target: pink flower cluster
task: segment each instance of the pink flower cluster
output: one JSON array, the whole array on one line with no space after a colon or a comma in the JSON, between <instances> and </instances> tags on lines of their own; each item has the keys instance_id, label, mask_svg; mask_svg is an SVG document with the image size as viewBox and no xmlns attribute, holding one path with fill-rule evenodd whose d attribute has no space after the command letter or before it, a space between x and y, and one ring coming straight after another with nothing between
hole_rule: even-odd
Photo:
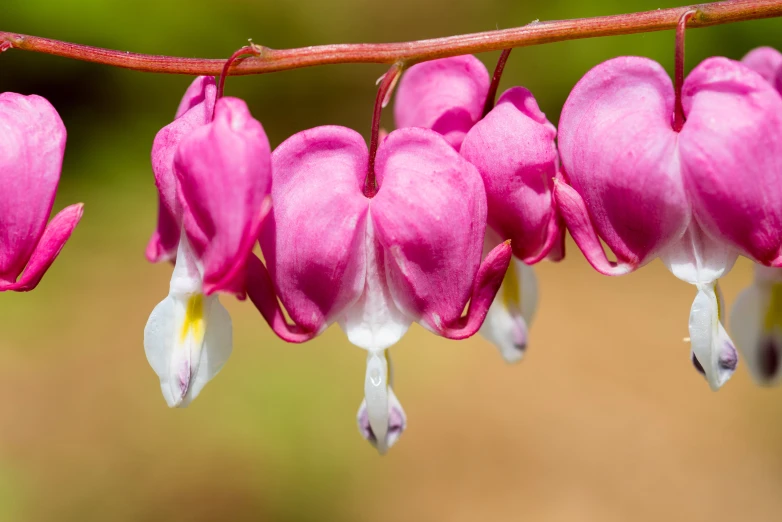
<instances>
[{"instance_id":1,"label":"pink flower cluster","mask_svg":"<svg viewBox=\"0 0 782 522\"><path fill-rule=\"evenodd\" d=\"M725 384L736 368L739 354L726 330L718 282L741 254L758 264L756 282L736 300L731 330L755 377L764 384L777 381L782 347L782 109L782 54L764 47L749 53L742 62L713 57L699 64L684 81L680 96L660 64L646 58L620 57L596 66L577 83L565 104L557 132L526 88L512 86L492 105L489 72L475 56L461 56L415 64L400 77L394 108L397 129L382 137L375 152L354 129L327 125L295 134L272 151L263 128L240 99L218 96L214 78L198 77L187 90L173 122L157 133L151 159L160 198L159 224L147 248L148 260L175 262L168 296L153 310L143 335L146 353L169 406L186 406L223 366L232 351L232 321L218 299L219 292L250 298L277 336L289 342L307 342L336 322L352 343L366 350L365 398L358 411L359 432L383 454L405 430L406 415L392 388L393 371L388 352L414 322L445 339L463 339L480 331L511 362L522 358L537 303L537 283L531 265L543 260L562 260L566 227L594 269L609 276L630 273L659 257L675 276L697 287L689 318L692 361L714 390ZM0 217L0 289L29 290L36 285L81 217L81 205L66 208L45 227L59 176L66 131L55 110L41 97L0 94ZM263 260L252 252L259 245Z\"/></svg>"}]
</instances>

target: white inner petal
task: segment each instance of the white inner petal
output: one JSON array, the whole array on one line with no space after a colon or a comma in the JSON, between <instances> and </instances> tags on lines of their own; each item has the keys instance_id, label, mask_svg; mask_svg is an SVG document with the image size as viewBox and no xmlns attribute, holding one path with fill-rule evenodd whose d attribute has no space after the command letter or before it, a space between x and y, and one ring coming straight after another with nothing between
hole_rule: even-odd
<instances>
[{"instance_id":1,"label":"white inner petal","mask_svg":"<svg viewBox=\"0 0 782 522\"><path fill-rule=\"evenodd\" d=\"M362 348L372 351L384 350L399 341L408 329L412 322L395 304L389 290L383 257L382 246L376 241L371 215L367 216L366 237L366 259L367 273L364 289L360 298L346 310L339 324L347 336L350 342Z\"/></svg>"},{"instance_id":2,"label":"white inner petal","mask_svg":"<svg viewBox=\"0 0 782 522\"><path fill-rule=\"evenodd\" d=\"M737 258L737 252L730 248L710 238L693 218L681 238L663 252L660 257L673 274L684 281L696 285L698 292L692 305L689 320L689 328L692 354L703 369L707 380L712 389L717 390L733 375L737 362L737 352L722 323L722 305L716 281L731 269Z\"/></svg>"},{"instance_id":3,"label":"white inner petal","mask_svg":"<svg viewBox=\"0 0 782 522\"><path fill-rule=\"evenodd\" d=\"M170 407L185 406L196 397L206 383L220 370L230 354L232 346L232 331L230 317L216 296L205 296L201 293L202 279L193 253L183 234L178 250L177 259L170 286L170 293L153 311L146 325L144 341L146 354L150 364L159 377L164 398Z\"/></svg>"},{"instance_id":4,"label":"white inner petal","mask_svg":"<svg viewBox=\"0 0 782 522\"><path fill-rule=\"evenodd\" d=\"M719 389L731 377L735 370L737 362L737 354L734 346L720 320L720 307L716 291L716 283L697 285L698 292L692 304L689 321L689 330L691 342L692 352L705 372L706 379L713 390Z\"/></svg>"},{"instance_id":5,"label":"white inner petal","mask_svg":"<svg viewBox=\"0 0 782 522\"><path fill-rule=\"evenodd\" d=\"M662 260L673 274L680 279L691 284L708 283L715 281L730 271L737 258L737 252L728 247L713 240L703 232L694 217L681 238L659 255Z\"/></svg>"},{"instance_id":6,"label":"white inner petal","mask_svg":"<svg viewBox=\"0 0 782 522\"><path fill-rule=\"evenodd\" d=\"M382 454L388 450L386 437L388 430L389 408L389 380L388 365L385 355L385 351L370 351L367 356L367 363L365 381L365 398L369 422L376 439L377 449Z\"/></svg>"}]
</instances>

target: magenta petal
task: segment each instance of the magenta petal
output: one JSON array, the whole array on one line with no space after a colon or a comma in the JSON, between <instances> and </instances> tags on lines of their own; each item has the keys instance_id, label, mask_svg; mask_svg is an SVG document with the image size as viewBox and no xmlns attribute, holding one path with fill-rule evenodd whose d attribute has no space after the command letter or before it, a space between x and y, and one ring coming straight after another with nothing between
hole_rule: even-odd
<instances>
[{"instance_id":1,"label":"magenta petal","mask_svg":"<svg viewBox=\"0 0 782 522\"><path fill-rule=\"evenodd\" d=\"M485 184L488 206L488 223L503 239L511 239L514 254L529 265L545 257L556 244L555 238L562 235L551 193L558 166L557 152L554 141L556 131L553 125L547 121L530 92L522 87L514 87L504 93L493 110L470 130L465 138L460 151L465 158L478 168Z\"/></svg>"},{"instance_id":2,"label":"magenta petal","mask_svg":"<svg viewBox=\"0 0 782 522\"><path fill-rule=\"evenodd\" d=\"M683 107L687 118L679 139L682 166L693 206L693 211L702 226L711 236L728 242L748 256L767 266L779 258L782 241L782 152L782 97L757 73L740 63L724 58L709 58L691 72L683 85Z\"/></svg>"},{"instance_id":3,"label":"magenta petal","mask_svg":"<svg viewBox=\"0 0 782 522\"><path fill-rule=\"evenodd\" d=\"M386 273L393 300L407 315L438 333L457 325L470 295L481 258L486 221L486 199L482 181L476 168L459 155L439 134L425 129L408 128L393 131L380 146L375 167L380 191L371 203L371 214L377 237L383 248Z\"/></svg>"},{"instance_id":4,"label":"magenta petal","mask_svg":"<svg viewBox=\"0 0 782 522\"><path fill-rule=\"evenodd\" d=\"M174 119L178 119L191 109L205 102L205 108L213 108L215 102L216 92L216 85L215 78L211 76L200 76L195 78L186 91L181 100ZM207 119L211 118L211 114L207 114Z\"/></svg>"},{"instance_id":5,"label":"magenta petal","mask_svg":"<svg viewBox=\"0 0 782 522\"><path fill-rule=\"evenodd\" d=\"M83 215L83 204L79 203L65 208L52 219L46 227L41 238L32 254L30 260L21 276L15 283L7 284L0 280L0 290L29 291L36 287L63 247Z\"/></svg>"},{"instance_id":6,"label":"magenta petal","mask_svg":"<svg viewBox=\"0 0 782 522\"><path fill-rule=\"evenodd\" d=\"M588 72L573 89L563 109L559 127L559 148L564 169L572 187L580 197L596 232L614 253L620 264L639 266L652 259L654 255L681 235L689 221L689 206L683 185L676 150L677 135L672 128L674 93L670 79L660 65L646 58L624 57L607 61ZM580 213L570 198L560 202L560 209L573 220ZM579 222L586 226L586 217Z\"/></svg>"},{"instance_id":7,"label":"magenta petal","mask_svg":"<svg viewBox=\"0 0 782 522\"><path fill-rule=\"evenodd\" d=\"M23 270L40 239L50 215L60 175L66 140L66 130L57 112L47 100L36 95L28 96L7 92L0 94L0 280L14 281Z\"/></svg>"},{"instance_id":8,"label":"magenta petal","mask_svg":"<svg viewBox=\"0 0 782 522\"><path fill-rule=\"evenodd\" d=\"M162 196L158 195L158 218L157 227L150 239L145 252L145 256L149 262L155 263L165 261L173 261L176 256L177 247L181 233L181 219L172 214L170 206L166 204Z\"/></svg>"},{"instance_id":9,"label":"magenta petal","mask_svg":"<svg viewBox=\"0 0 782 522\"><path fill-rule=\"evenodd\" d=\"M160 130L155 138L152 149L152 165L159 194L159 207L158 226L147 247L146 256L149 261L156 262L171 260L175 257L181 230L182 209L178 197L177 181L174 172L174 157L180 142L195 129L209 123L212 119L216 94L216 85L213 77L203 76L195 79L187 90L181 102L174 121Z\"/></svg>"},{"instance_id":10,"label":"magenta petal","mask_svg":"<svg viewBox=\"0 0 782 522\"><path fill-rule=\"evenodd\" d=\"M490 251L478 270L473 287L468 310L466 315L458 320L442 329L439 333L446 338L458 340L472 336L479 330L496 295L501 285L512 258L512 249L509 241L505 241Z\"/></svg>"},{"instance_id":11,"label":"magenta petal","mask_svg":"<svg viewBox=\"0 0 782 522\"><path fill-rule=\"evenodd\" d=\"M420 63L413 66L402 76L397 90L394 111L397 128L420 127L431 129L443 135L448 143L458 150L466 133L481 117L490 82L489 75L483 63L473 55L463 55Z\"/></svg>"},{"instance_id":12,"label":"magenta petal","mask_svg":"<svg viewBox=\"0 0 782 522\"><path fill-rule=\"evenodd\" d=\"M366 276L366 222L368 203L362 192L368 157L367 147L361 135L344 127L326 126L303 131L291 137L275 149L272 158L274 176L272 189L273 209L261 232L261 246L273 282L281 301L296 324L306 331L320 332L328 324L338 319L338 315L360 297Z\"/></svg>"},{"instance_id":13,"label":"magenta petal","mask_svg":"<svg viewBox=\"0 0 782 522\"><path fill-rule=\"evenodd\" d=\"M290 325L287 321L278 301L272 281L266 268L257 256L250 254L247 263L247 295L275 333L283 340L293 343L301 343L310 340L323 330L317 329L309 331L305 330L298 325Z\"/></svg>"},{"instance_id":14,"label":"magenta petal","mask_svg":"<svg viewBox=\"0 0 782 522\"><path fill-rule=\"evenodd\" d=\"M593 268L604 275L621 275L631 272L639 267L639 259L624 259L617 263L608 259L592 222L585 204L578 192L561 180L556 180L554 188L554 197L558 208L575 242Z\"/></svg>"},{"instance_id":15,"label":"magenta petal","mask_svg":"<svg viewBox=\"0 0 782 522\"><path fill-rule=\"evenodd\" d=\"M758 73L767 81L773 85L775 83L779 73L782 72L782 53L771 47L759 47L749 52L742 58L741 62L748 67Z\"/></svg>"},{"instance_id":16,"label":"magenta petal","mask_svg":"<svg viewBox=\"0 0 782 522\"><path fill-rule=\"evenodd\" d=\"M261 124L252 117L244 101L226 96L217 102L213 121L194 130L182 140L174 161L184 213L184 230L202 264L205 295L220 291L233 293L241 299L244 295L246 261L257 239L262 220L268 209L268 202L264 203L271 189L271 155L268 140Z\"/></svg>"}]
</instances>

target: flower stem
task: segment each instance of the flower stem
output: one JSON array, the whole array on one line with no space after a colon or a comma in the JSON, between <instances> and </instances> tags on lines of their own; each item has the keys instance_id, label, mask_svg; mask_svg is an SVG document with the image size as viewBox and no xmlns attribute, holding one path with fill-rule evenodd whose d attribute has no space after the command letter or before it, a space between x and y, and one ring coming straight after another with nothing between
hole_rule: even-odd
<instances>
[{"instance_id":1,"label":"flower stem","mask_svg":"<svg viewBox=\"0 0 782 522\"><path fill-rule=\"evenodd\" d=\"M505 65L513 48L509 48L502 51L495 68L489 90L486 99L482 114L484 118L494 107L496 99L496 96Z\"/></svg>"},{"instance_id":2,"label":"flower stem","mask_svg":"<svg viewBox=\"0 0 782 522\"><path fill-rule=\"evenodd\" d=\"M375 196L377 192L377 188L375 172L375 158L379 144L380 117L383 109L388 103L394 87L403 68L402 63L396 63L380 78L378 91L375 102L372 123L370 139L368 168L364 188L364 194L367 198L371 198Z\"/></svg>"},{"instance_id":3,"label":"flower stem","mask_svg":"<svg viewBox=\"0 0 782 522\"><path fill-rule=\"evenodd\" d=\"M682 128L685 120L682 103L682 86L684 81L685 49L685 33L687 22L692 16L696 14L695 10L685 12L681 16L676 31L675 56L675 76L674 80L675 98L675 102L673 124L673 129L678 133Z\"/></svg>"},{"instance_id":4,"label":"flower stem","mask_svg":"<svg viewBox=\"0 0 782 522\"><path fill-rule=\"evenodd\" d=\"M225 62L220 75L216 95L216 99L222 98L224 93L225 80L229 73L229 70L233 63L241 57L249 55L253 55L256 56L260 54L260 50L251 45L252 46L245 46L239 49L230 56Z\"/></svg>"},{"instance_id":5,"label":"flower stem","mask_svg":"<svg viewBox=\"0 0 782 522\"><path fill-rule=\"evenodd\" d=\"M734 0L635 13L579 19L539 22L515 28L410 42L379 44L340 44L280 50L257 46L259 56L243 60L234 67L232 74L238 75L264 73L325 64L348 63L387 63L403 62L409 65L431 59L584 38L640 33L675 29L684 13L697 10L688 26L694 28L741 21L782 16L782 0ZM37 37L5 32L0 32L0 46L9 45L14 48L148 72L195 75L219 75L225 61L218 59L183 58L131 53L81 45Z\"/></svg>"}]
</instances>

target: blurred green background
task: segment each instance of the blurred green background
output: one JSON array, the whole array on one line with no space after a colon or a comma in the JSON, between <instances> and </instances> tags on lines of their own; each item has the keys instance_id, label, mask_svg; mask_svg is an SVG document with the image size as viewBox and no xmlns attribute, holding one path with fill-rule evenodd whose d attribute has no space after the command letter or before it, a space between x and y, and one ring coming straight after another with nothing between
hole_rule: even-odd
<instances>
[{"instance_id":1,"label":"blurred green background","mask_svg":"<svg viewBox=\"0 0 782 522\"><path fill-rule=\"evenodd\" d=\"M0 294L0 521L418 521L531 520L538 521L781 520L782 505L782 390L756 389L743 366L724 389L715 395L688 362L687 317L695 289L675 279L657 262L623 279L594 274L572 243L564 263L540 265L541 306L526 361L508 367L485 340L445 341L416 327L394 348L396 391L408 414L408 431L384 459L358 436L354 416L363 394L364 351L350 345L336 326L308 345L287 345L273 336L252 305L223 298L234 319L235 345L231 361L189 409L168 410L143 353L142 331L150 310L167 292L170 267L148 265L142 253L156 220L156 196L148 157L155 131L170 121L190 78L133 72L13 50L0 55L0 91L43 94L57 107L70 133L57 208L81 200L87 205L84 219L36 292ZM361 0L136 0L5 0L0 3L0 29L130 51L187 56L226 57L248 40L277 48L347 42L408 40L524 25L529 21L594 16L674 6L678 1L627 1L397 0L391 3ZM226 93L244 98L275 146L295 131L323 124L347 125L367 133L380 65L341 65L229 79ZM639 54L656 59L672 72L673 32L555 43L513 52L502 85L526 85L554 123L571 86L592 66L618 54ZM782 20L766 20L688 31L687 69L711 54L739 58L759 44L782 48ZM723 282L729 303L750 280L750 265L744 260ZM491 69L497 53L481 55Z\"/></svg>"}]
</instances>

